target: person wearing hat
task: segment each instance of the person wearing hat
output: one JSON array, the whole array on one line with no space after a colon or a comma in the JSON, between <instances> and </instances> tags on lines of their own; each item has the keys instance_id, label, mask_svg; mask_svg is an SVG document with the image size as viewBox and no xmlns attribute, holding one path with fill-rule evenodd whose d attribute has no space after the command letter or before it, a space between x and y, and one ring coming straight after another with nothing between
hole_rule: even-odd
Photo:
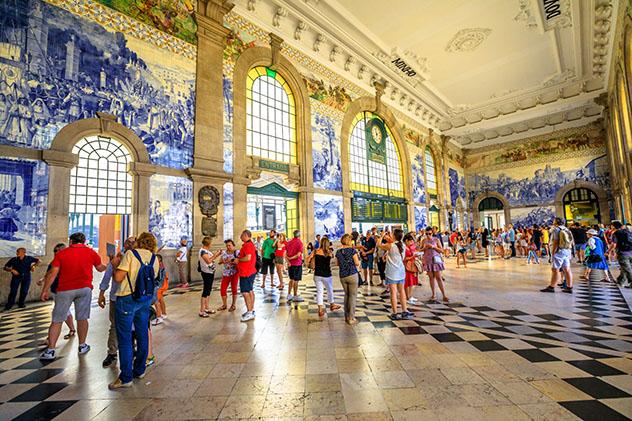
<instances>
[{"instance_id":1,"label":"person wearing hat","mask_svg":"<svg viewBox=\"0 0 632 421\"><path fill-rule=\"evenodd\" d=\"M588 280L590 274L593 269L604 271L604 282L611 281L608 268L607 260L605 256L605 247L604 243L599 236L599 232L594 229L590 229L586 232L588 239L586 243L586 247L589 251L589 254L585 261L586 265L586 269L582 279Z\"/></svg>"}]
</instances>

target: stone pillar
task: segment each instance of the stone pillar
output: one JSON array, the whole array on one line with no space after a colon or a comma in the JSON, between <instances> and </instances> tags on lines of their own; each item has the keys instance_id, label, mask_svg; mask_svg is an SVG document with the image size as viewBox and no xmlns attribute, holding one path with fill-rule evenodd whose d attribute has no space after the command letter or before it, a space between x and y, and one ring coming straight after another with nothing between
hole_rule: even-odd
<instances>
[{"instance_id":1,"label":"stone pillar","mask_svg":"<svg viewBox=\"0 0 632 421\"><path fill-rule=\"evenodd\" d=\"M130 232L137 235L143 232L149 231L149 214L150 194L150 177L156 173L156 168L154 165L140 162L132 162L128 164L128 171L132 178L132 204L131 227Z\"/></svg>"},{"instance_id":2,"label":"stone pillar","mask_svg":"<svg viewBox=\"0 0 632 421\"><path fill-rule=\"evenodd\" d=\"M78 165L79 159L78 155L71 153L52 150L44 150L42 153L42 160L48 164L49 172L49 191L47 207L47 229L46 256L52 256L52 251L55 245L61 242L68 244L68 230L69 224L68 220L69 210L70 179L71 169Z\"/></svg>"},{"instance_id":3,"label":"stone pillar","mask_svg":"<svg viewBox=\"0 0 632 421\"><path fill-rule=\"evenodd\" d=\"M315 216L314 199L314 187L299 187L299 224L302 234L303 241L305 246L315 238L315 227L314 220Z\"/></svg>"},{"instance_id":4,"label":"stone pillar","mask_svg":"<svg viewBox=\"0 0 632 421\"><path fill-rule=\"evenodd\" d=\"M343 188L343 201L344 223L345 233L352 233L352 205L351 200L352 202L353 193L347 188ZM348 180L348 176L342 179L344 180Z\"/></svg>"}]
</instances>

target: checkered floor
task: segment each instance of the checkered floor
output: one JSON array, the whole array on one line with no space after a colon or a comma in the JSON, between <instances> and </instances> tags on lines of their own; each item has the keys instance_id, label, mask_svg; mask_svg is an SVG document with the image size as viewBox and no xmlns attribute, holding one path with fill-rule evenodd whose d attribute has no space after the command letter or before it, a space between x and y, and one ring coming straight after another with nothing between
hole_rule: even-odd
<instances>
[{"instance_id":1,"label":"checkered floor","mask_svg":"<svg viewBox=\"0 0 632 421\"><path fill-rule=\"evenodd\" d=\"M632 314L618 287L594 279L586 282L576 282L573 309L569 312L530 314L517 309L471 306L466 303L432 304L422 302L409 308L416 314L413 320L391 321L388 317L390 306L388 299L381 298L378 288L360 290L357 311L358 329L398 330L405 335L428 335L454 352L495 353L500 364L544 392L553 384L556 390L547 390L549 396L556 396L557 403L579 418L609 420L626 419L632 412ZM86 374L66 371L64 356L53 362L42 362L38 360L50 321L51 305L32 305L25 310L3 313L0 322L0 419L33 420L54 419L79 401L49 399L73 383L73 377ZM278 290L255 288L259 306L287 306L293 311L307 312L309 323L319 323L315 298L316 288L307 280L300 286L305 302L288 306ZM169 295L199 294L200 287L195 285L189 290L170 290ZM540 380L537 376L530 378L537 371L556 374L553 380ZM344 299L343 291L336 289L335 300L341 304ZM329 312L326 318L343 318L342 312ZM525 374L520 376L522 366Z\"/></svg>"}]
</instances>

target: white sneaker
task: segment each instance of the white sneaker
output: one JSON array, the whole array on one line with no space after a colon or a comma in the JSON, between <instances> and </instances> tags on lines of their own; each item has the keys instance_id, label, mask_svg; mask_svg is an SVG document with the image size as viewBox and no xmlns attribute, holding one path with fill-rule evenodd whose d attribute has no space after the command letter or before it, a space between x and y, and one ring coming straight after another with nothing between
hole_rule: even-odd
<instances>
[{"instance_id":1,"label":"white sneaker","mask_svg":"<svg viewBox=\"0 0 632 421\"><path fill-rule=\"evenodd\" d=\"M416 300L412 299L414 298L409 298L411 299L407 300L407 303L411 305L412 305L416 304Z\"/></svg>"},{"instance_id":2,"label":"white sneaker","mask_svg":"<svg viewBox=\"0 0 632 421\"><path fill-rule=\"evenodd\" d=\"M288 294L287 297L287 302L289 302L293 301L294 297L290 294Z\"/></svg>"},{"instance_id":3,"label":"white sneaker","mask_svg":"<svg viewBox=\"0 0 632 421\"><path fill-rule=\"evenodd\" d=\"M39 360L55 360L55 351L56 350L47 348L44 351L40 356Z\"/></svg>"},{"instance_id":4,"label":"white sneaker","mask_svg":"<svg viewBox=\"0 0 632 421\"><path fill-rule=\"evenodd\" d=\"M162 323L163 321L161 317L160 317L156 318L156 319L152 321L152 325L156 326Z\"/></svg>"},{"instance_id":5,"label":"white sneaker","mask_svg":"<svg viewBox=\"0 0 632 421\"><path fill-rule=\"evenodd\" d=\"M255 317L255 316L252 312L248 312L241 318L241 322L246 322L254 319Z\"/></svg>"},{"instance_id":6,"label":"white sneaker","mask_svg":"<svg viewBox=\"0 0 632 421\"><path fill-rule=\"evenodd\" d=\"M297 296L293 297L293 302L304 302L304 299L300 296Z\"/></svg>"},{"instance_id":7,"label":"white sneaker","mask_svg":"<svg viewBox=\"0 0 632 421\"><path fill-rule=\"evenodd\" d=\"M80 355L88 353L90 351L90 347L89 345L84 343L85 344L80 344L78 348L78 352Z\"/></svg>"},{"instance_id":8,"label":"white sneaker","mask_svg":"<svg viewBox=\"0 0 632 421\"><path fill-rule=\"evenodd\" d=\"M165 321L163 320L167 319L167 314L163 314L161 317L162 320Z\"/></svg>"}]
</instances>

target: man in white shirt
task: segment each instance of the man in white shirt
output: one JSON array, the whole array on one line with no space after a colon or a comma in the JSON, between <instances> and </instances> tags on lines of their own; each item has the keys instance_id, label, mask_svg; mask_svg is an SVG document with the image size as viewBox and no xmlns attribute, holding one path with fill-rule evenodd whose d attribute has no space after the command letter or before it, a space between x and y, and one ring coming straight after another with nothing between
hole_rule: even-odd
<instances>
[{"instance_id":1,"label":"man in white shirt","mask_svg":"<svg viewBox=\"0 0 632 421\"><path fill-rule=\"evenodd\" d=\"M188 240L184 237L180 242L180 246L176 254L176 261L178 268L179 277L180 283L176 286L179 288L188 288L189 286L187 271L188 255Z\"/></svg>"}]
</instances>

